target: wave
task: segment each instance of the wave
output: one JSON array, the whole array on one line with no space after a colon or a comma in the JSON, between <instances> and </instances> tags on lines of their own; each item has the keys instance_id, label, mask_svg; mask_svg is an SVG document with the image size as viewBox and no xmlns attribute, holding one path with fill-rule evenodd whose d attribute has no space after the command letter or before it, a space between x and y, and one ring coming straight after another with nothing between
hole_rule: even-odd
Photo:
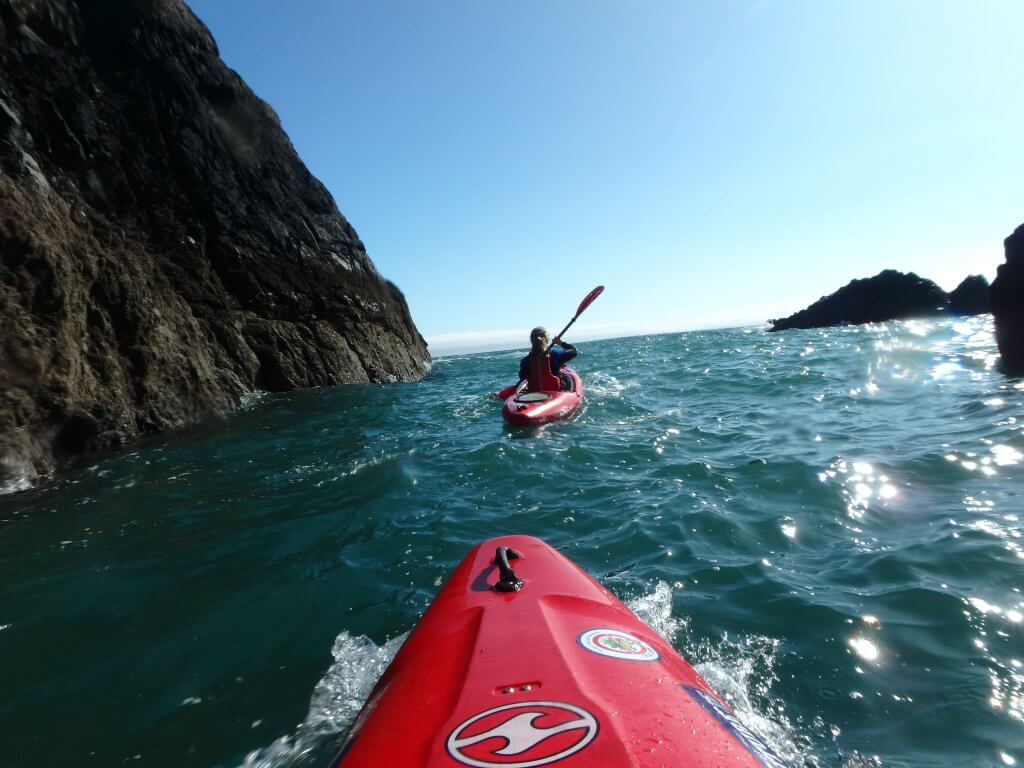
<instances>
[{"instance_id":1,"label":"wave","mask_svg":"<svg viewBox=\"0 0 1024 768\"><path fill-rule=\"evenodd\" d=\"M247 410L256 406L268 398L271 393L263 390L255 390L241 396L239 406L240 410Z\"/></svg>"},{"instance_id":2,"label":"wave","mask_svg":"<svg viewBox=\"0 0 1024 768\"><path fill-rule=\"evenodd\" d=\"M292 734L281 737L266 747L249 753L239 768L283 768L300 765L305 758L325 747L343 733L354 719L377 681L400 648L408 633L392 639L380 647L364 636L353 636L343 630L336 638L332 648L333 661L324 676L314 687L307 716Z\"/></svg>"},{"instance_id":3,"label":"wave","mask_svg":"<svg viewBox=\"0 0 1024 768\"><path fill-rule=\"evenodd\" d=\"M587 393L604 397L620 397L624 391L634 388L638 382L633 379L622 381L612 374L597 371L588 374L585 383Z\"/></svg>"},{"instance_id":4,"label":"wave","mask_svg":"<svg viewBox=\"0 0 1024 768\"><path fill-rule=\"evenodd\" d=\"M810 737L800 734L786 715L784 702L770 693L776 679L774 668L780 641L769 637L752 636L736 641L724 636L716 641L706 640L694 641L688 636L689 618L673 615L672 605L674 589L666 582L658 581L653 592L626 602L628 607L660 635L681 651L694 667L731 706L742 724L757 736L787 763L796 766L815 765L816 761Z\"/></svg>"},{"instance_id":5,"label":"wave","mask_svg":"<svg viewBox=\"0 0 1024 768\"><path fill-rule=\"evenodd\" d=\"M33 486L27 474L21 474L5 483L0 483L0 495L10 494L30 489Z\"/></svg>"}]
</instances>

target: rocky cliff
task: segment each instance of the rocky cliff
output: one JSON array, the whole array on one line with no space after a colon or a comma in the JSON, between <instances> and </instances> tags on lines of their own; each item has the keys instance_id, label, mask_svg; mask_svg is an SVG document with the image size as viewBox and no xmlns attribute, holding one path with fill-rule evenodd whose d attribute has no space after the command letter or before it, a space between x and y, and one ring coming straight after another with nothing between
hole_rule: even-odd
<instances>
[{"instance_id":1,"label":"rocky cliff","mask_svg":"<svg viewBox=\"0 0 1024 768\"><path fill-rule=\"evenodd\" d=\"M992 285L991 294L992 310L995 322L997 343L1001 354L1005 372L1015 375L1024 375L1024 223L1005 239L1005 264L999 266L997 276Z\"/></svg>"},{"instance_id":2,"label":"rocky cliff","mask_svg":"<svg viewBox=\"0 0 1024 768\"><path fill-rule=\"evenodd\" d=\"M276 115L220 59L212 35L180 0L0 0L0 483L44 471L65 458L115 448L137 437L238 405L244 393L347 382L408 380L424 375L429 355L398 289L378 275L361 242L328 193L299 160Z\"/></svg>"}]
</instances>

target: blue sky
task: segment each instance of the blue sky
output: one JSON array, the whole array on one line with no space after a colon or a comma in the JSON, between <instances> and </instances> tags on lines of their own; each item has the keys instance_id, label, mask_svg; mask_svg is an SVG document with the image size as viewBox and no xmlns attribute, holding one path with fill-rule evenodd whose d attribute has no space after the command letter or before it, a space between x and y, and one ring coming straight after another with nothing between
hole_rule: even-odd
<instances>
[{"instance_id":1,"label":"blue sky","mask_svg":"<svg viewBox=\"0 0 1024 768\"><path fill-rule=\"evenodd\" d=\"M578 338L754 323L796 310L851 280L889 267L916 271L950 289L969 272L994 276L1005 236L1024 220L1024 56L1019 55L1024 2L917 0L727 0L622 2L618 0L462 0L390 2L386 0L193 0L190 5L212 30L226 62L275 108L305 163L328 187L380 270L404 290L417 324L436 352L469 347L508 347L538 322L559 328L591 286L603 282L608 290L581 320Z\"/></svg>"}]
</instances>

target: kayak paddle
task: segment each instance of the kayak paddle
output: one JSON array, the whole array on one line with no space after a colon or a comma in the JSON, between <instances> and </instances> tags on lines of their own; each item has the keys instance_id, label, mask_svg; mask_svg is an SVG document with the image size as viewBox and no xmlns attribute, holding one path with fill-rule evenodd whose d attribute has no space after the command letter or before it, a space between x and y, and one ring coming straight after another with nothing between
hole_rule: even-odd
<instances>
[{"instance_id":1,"label":"kayak paddle","mask_svg":"<svg viewBox=\"0 0 1024 768\"><path fill-rule=\"evenodd\" d=\"M604 286L600 285L595 288L582 300L573 317L569 322L554 339L560 339L565 334L578 318L596 299L604 290ZM499 399L504 399L512 395L518 387L520 383L517 383L492 394L492 397ZM549 345L546 351L550 351L553 345L553 341Z\"/></svg>"},{"instance_id":2,"label":"kayak paddle","mask_svg":"<svg viewBox=\"0 0 1024 768\"><path fill-rule=\"evenodd\" d=\"M518 383L507 387L499 391L492 394L495 399L505 399L510 396L515 392L519 385Z\"/></svg>"},{"instance_id":3,"label":"kayak paddle","mask_svg":"<svg viewBox=\"0 0 1024 768\"><path fill-rule=\"evenodd\" d=\"M578 318L593 302L604 290L604 286L600 285L590 291L580 304L574 316L558 335L557 334L549 345L546 351L550 351L554 344L554 339L559 339L565 334Z\"/></svg>"}]
</instances>

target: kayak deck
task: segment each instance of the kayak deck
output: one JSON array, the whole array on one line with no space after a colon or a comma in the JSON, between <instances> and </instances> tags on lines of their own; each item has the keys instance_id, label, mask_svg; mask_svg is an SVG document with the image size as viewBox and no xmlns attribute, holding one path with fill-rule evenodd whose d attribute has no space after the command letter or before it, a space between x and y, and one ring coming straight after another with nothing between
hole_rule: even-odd
<instances>
[{"instance_id":1,"label":"kayak deck","mask_svg":"<svg viewBox=\"0 0 1024 768\"><path fill-rule=\"evenodd\" d=\"M381 678L347 737L337 768L455 768L459 766L529 768L556 763L562 768L782 768L782 762L740 723L726 704L676 651L608 591L544 542L527 536L505 536L477 545L457 568ZM510 547L520 556L510 561L523 584L519 591L500 592L493 589L499 578L494 549L499 545Z\"/></svg>"}]
</instances>

